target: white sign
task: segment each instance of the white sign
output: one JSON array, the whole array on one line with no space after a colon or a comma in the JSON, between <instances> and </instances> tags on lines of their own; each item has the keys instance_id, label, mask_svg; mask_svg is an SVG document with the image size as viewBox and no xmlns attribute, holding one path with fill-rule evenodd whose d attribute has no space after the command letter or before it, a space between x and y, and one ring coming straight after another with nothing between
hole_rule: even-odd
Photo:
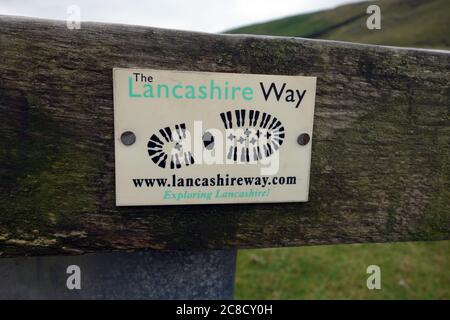
<instances>
[{"instance_id":1,"label":"white sign","mask_svg":"<svg viewBox=\"0 0 450 320\"><path fill-rule=\"evenodd\" d=\"M316 83L316 77L174 71L115 68L113 72L114 80L114 94L116 201L117 206L281 202L308 201L309 180Z\"/></svg>"}]
</instances>

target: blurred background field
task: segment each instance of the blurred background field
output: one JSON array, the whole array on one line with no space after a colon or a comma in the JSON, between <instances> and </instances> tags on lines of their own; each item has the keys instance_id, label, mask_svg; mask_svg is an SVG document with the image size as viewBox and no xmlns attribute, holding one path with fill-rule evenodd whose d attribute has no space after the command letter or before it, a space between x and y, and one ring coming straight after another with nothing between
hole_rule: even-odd
<instances>
[{"instance_id":1,"label":"blurred background field","mask_svg":"<svg viewBox=\"0 0 450 320\"><path fill-rule=\"evenodd\" d=\"M450 299L450 241L406 243L340 245L274 249L240 250L238 256L236 290L236 299ZM366 15L367 2L346 5L330 10L294 16L231 30L226 33L233 33L307 37L384 45L441 49L450 49L450 0L382 0L375 3L381 7L382 29L370 31L366 27ZM374 263L381 267L382 279L382 290L368 290L366 286L366 267Z\"/></svg>"},{"instance_id":2,"label":"blurred background field","mask_svg":"<svg viewBox=\"0 0 450 320\"><path fill-rule=\"evenodd\" d=\"M431 242L379 244L365 244L318 246L295 248L240 250L238 254L236 285L236 299L450 299L450 241L439 242ZM382 290L368 290L366 286L367 273L366 267L373 264L378 265L381 269Z\"/></svg>"},{"instance_id":3,"label":"blurred background field","mask_svg":"<svg viewBox=\"0 0 450 320\"><path fill-rule=\"evenodd\" d=\"M321 11L313 13L297 15L263 23L256 24L227 31L227 33L271 35L326 39L382 45L444 49L450 49L450 1L446 0L380 0L343 5L334 9ZM366 10L371 3L377 4L381 10L381 30L368 30L366 26L367 15Z\"/></svg>"}]
</instances>

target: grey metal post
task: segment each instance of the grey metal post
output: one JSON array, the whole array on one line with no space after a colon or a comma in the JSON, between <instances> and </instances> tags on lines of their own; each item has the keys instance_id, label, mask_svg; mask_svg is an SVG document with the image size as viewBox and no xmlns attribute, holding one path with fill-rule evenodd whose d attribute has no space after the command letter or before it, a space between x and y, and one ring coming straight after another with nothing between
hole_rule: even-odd
<instances>
[{"instance_id":1,"label":"grey metal post","mask_svg":"<svg viewBox=\"0 0 450 320\"><path fill-rule=\"evenodd\" d=\"M4 258L0 259L0 299L229 299L233 298L236 255L236 249L225 251L176 251L166 252L152 251L99 253L76 256L59 256ZM66 285L67 278L71 275L66 272L68 265L78 265L81 270L81 290L69 290Z\"/></svg>"}]
</instances>

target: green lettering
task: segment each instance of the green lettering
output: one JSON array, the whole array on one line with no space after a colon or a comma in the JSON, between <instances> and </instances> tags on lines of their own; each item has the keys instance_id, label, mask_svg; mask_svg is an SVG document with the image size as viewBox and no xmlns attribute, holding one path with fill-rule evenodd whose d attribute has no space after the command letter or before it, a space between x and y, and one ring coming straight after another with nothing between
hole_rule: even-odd
<instances>
[{"instance_id":1,"label":"green lettering","mask_svg":"<svg viewBox=\"0 0 450 320\"><path fill-rule=\"evenodd\" d=\"M232 87L232 100L235 100L236 96L236 91L240 91L242 89L239 87Z\"/></svg>"},{"instance_id":2,"label":"green lettering","mask_svg":"<svg viewBox=\"0 0 450 320\"><path fill-rule=\"evenodd\" d=\"M153 98L153 86L150 84L145 84L144 86L145 90L144 93L144 97L149 98Z\"/></svg>"},{"instance_id":3,"label":"green lettering","mask_svg":"<svg viewBox=\"0 0 450 320\"><path fill-rule=\"evenodd\" d=\"M130 75L129 80L129 97L141 97L141 94L133 93L133 89L132 78Z\"/></svg>"},{"instance_id":4,"label":"green lettering","mask_svg":"<svg viewBox=\"0 0 450 320\"><path fill-rule=\"evenodd\" d=\"M175 85L172 90L172 94L176 99L180 99L184 97L183 96L178 94L177 93L177 89L180 89L184 87L181 85Z\"/></svg>"},{"instance_id":5,"label":"green lettering","mask_svg":"<svg viewBox=\"0 0 450 320\"><path fill-rule=\"evenodd\" d=\"M199 93L198 98L203 100L207 98L206 86L204 85L200 85L199 88Z\"/></svg>"},{"instance_id":6,"label":"green lettering","mask_svg":"<svg viewBox=\"0 0 450 320\"><path fill-rule=\"evenodd\" d=\"M244 89L243 87L242 93L243 99L248 100L252 100L253 98L253 88L249 87L245 87Z\"/></svg>"},{"instance_id":7,"label":"green lettering","mask_svg":"<svg viewBox=\"0 0 450 320\"><path fill-rule=\"evenodd\" d=\"M192 85L188 85L184 88L186 88L186 92L185 97L188 99L194 99L196 98L195 94L195 90L193 86Z\"/></svg>"},{"instance_id":8,"label":"green lettering","mask_svg":"<svg viewBox=\"0 0 450 320\"><path fill-rule=\"evenodd\" d=\"M162 90L160 89L164 89L165 91L165 97L168 98L169 98L169 89L168 85L164 84L158 84L158 98L161 98L161 92Z\"/></svg>"}]
</instances>

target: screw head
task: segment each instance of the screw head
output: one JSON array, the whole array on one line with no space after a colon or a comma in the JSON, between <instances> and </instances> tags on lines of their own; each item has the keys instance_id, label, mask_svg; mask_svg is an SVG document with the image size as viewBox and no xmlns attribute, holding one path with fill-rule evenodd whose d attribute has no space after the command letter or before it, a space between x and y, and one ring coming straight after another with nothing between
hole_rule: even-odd
<instances>
[{"instance_id":1,"label":"screw head","mask_svg":"<svg viewBox=\"0 0 450 320\"><path fill-rule=\"evenodd\" d=\"M308 144L310 140L310 138L309 134L305 133L303 133L299 135L297 139L298 144L304 146Z\"/></svg>"},{"instance_id":2,"label":"screw head","mask_svg":"<svg viewBox=\"0 0 450 320\"><path fill-rule=\"evenodd\" d=\"M136 140L136 137L134 133L130 131L127 131L122 133L120 139L123 144L128 146L134 144Z\"/></svg>"}]
</instances>

